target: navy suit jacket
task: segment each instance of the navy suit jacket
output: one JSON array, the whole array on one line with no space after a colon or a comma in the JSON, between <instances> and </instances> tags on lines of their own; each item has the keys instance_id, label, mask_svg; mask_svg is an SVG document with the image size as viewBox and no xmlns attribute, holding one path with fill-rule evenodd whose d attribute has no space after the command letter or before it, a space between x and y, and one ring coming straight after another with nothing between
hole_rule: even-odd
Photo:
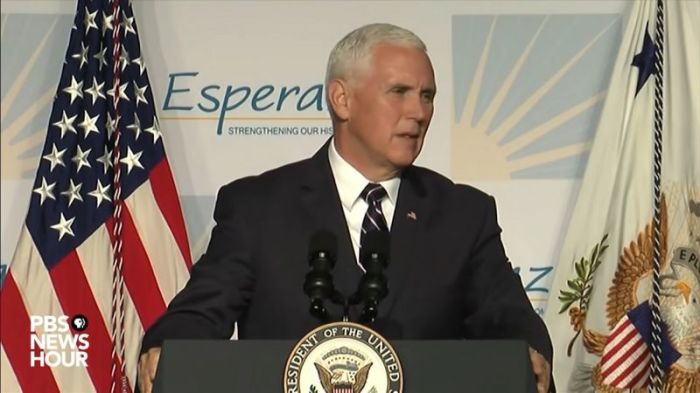
<instances>
[{"instance_id":1,"label":"navy suit jacket","mask_svg":"<svg viewBox=\"0 0 700 393\"><path fill-rule=\"evenodd\" d=\"M216 223L207 251L193 267L188 285L171 301L167 311L144 335L142 352L171 338L230 338L237 321L240 339L299 339L320 322L309 314L309 301L302 288L308 268L309 239L319 229L329 229L338 238L338 258L333 274L336 288L347 295L355 292L362 273L356 264L350 237L328 159L328 142L312 158L284 166L256 176L239 179L221 188L218 194L214 215ZM446 178L425 168L411 166L403 171L391 231L390 261L386 273L389 285L389 294L380 304L374 328L390 339L518 338L525 340L551 362L552 347L545 325L530 305L519 278L513 271L502 246L494 199L473 187L455 184ZM341 315L341 309L329 305L329 311ZM351 315L358 315L360 310L354 308Z\"/></svg>"}]
</instances>

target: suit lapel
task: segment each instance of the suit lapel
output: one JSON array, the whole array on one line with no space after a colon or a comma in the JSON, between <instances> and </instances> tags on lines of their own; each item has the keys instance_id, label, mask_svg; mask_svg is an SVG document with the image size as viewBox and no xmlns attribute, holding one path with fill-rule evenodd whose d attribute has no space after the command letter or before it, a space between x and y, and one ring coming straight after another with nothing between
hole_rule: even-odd
<instances>
[{"instance_id":1,"label":"suit lapel","mask_svg":"<svg viewBox=\"0 0 700 393\"><path fill-rule=\"evenodd\" d=\"M385 317L390 314L402 291L406 290L406 284L412 273L426 262L425 248L423 244L426 238L426 233L431 207L427 190L413 167L409 167L404 172L399 191L397 204L392 222L391 234L390 259L386 274L388 280L389 292L386 299L380 304L379 317Z\"/></svg>"},{"instance_id":2,"label":"suit lapel","mask_svg":"<svg viewBox=\"0 0 700 393\"><path fill-rule=\"evenodd\" d=\"M347 296L355 292L357 284L361 276L362 272L356 264L354 251L337 189L328 158L328 152L329 140L308 162L307 176L301 179L301 198L302 204L309 220L310 236L317 230L326 229L334 233L338 244L338 249L335 268L333 272L334 282L337 289Z\"/></svg>"},{"instance_id":3,"label":"suit lapel","mask_svg":"<svg viewBox=\"0 0 700 393\"><path fill-rule=\"evenodd\" d=\"M428 260L421 242L425 241L428 223L433 205L429 200L429 193L413 167L409 167L403 173L391 229L390 261L386 273L389 285L389 292L386 299L380 303L378 318L389 315L412 273ZM356 264L356 260L348 228L328 158L329 140L307 163L306 176L299 180L302 206L309 220L307 227L312 235L315 230L327 229L334 233L338 242L338 251L333 275L336 289L346 296L351 296L356 290L363 273ZM360 310L354 307L351 314L354 318ZM341 309L334 307L335 313L339 313Z\"/></svg>"}]
</instances>

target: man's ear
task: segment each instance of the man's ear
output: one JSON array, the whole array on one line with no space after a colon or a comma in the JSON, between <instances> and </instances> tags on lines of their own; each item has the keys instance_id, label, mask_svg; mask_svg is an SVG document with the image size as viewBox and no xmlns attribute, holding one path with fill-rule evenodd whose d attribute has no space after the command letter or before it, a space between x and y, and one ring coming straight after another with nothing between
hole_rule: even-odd
<instances>
[{"instance_id":1,"label":"man's ear","mask_svg":"<svg viewBox=\"0 0 700 393\"><path fill-rule=\"evenodd\" d=\"M337 118L342 121L347 121L350 115L349 104L350 93L348 82L340 79L335 79L329 82L327 96L328 94L328 102Z\"/></svg>"}]
</instances>

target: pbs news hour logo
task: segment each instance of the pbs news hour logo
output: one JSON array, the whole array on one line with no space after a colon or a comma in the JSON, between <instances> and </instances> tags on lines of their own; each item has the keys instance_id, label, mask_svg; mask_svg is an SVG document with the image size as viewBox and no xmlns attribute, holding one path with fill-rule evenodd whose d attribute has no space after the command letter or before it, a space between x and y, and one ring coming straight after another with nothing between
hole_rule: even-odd
<instances>
[{"instance_id":1,"label":"pbs news hour logo","mask_svg":"<svg viewBox=\"0 0 700 393\"><path fill-rule=\"evenodd\" d=\"M30 367L87 367L89 343L89 334L85 332L88 326L88 319L83 315L77 314L72 317L64 315L59 316L51 315L30 315Z\"/></svg>"}]
</instances>

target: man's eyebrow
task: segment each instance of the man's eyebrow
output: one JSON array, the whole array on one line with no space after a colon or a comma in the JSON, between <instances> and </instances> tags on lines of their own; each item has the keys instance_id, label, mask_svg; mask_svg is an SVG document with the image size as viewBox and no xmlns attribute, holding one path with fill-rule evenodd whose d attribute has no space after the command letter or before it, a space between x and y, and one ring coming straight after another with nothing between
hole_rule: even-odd
<instances>
[{"instance_id":1,"label":"man's eyebrow","mask_svg":"<svg viewBox=\"0 0 700 393\"><path fill-rule=\"evenodd\" d=\"M405 83L399 82L393 82L395 83L391 83L388 85L390 89L398 88L407 90L412 88L411 86Z\"/></svg>"},{"instance_id":2,"label":"man's eyebrow","mask_svg":"<svg viewBox=\"0 0 700 393\"><path fill-rule=\"evenodd\" d=\"M409 90L415 89L413 86L405 83L400 82L397 82L393 83L389 83L388 86L391 89L397 88ZM426 93L435 94L436 92L436 88L434 87L427 87L420 90L420 94Z\"/></svg>"}]
</instances>

